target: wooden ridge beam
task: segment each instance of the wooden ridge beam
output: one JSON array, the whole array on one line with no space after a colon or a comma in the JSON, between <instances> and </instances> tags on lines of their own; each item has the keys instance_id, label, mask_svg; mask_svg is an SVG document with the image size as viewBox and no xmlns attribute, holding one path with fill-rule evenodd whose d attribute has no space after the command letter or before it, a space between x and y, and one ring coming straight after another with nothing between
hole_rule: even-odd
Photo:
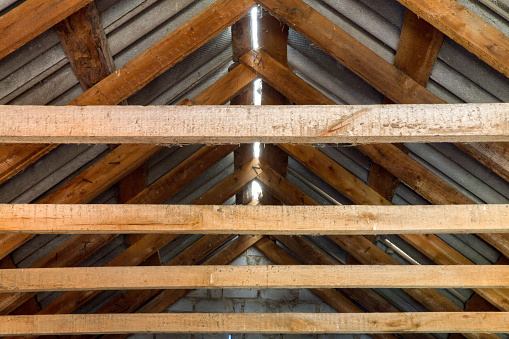
<instances>
[{"instance_id":1,"label":"wooden ridge beam","mask_svg":"<svg viewBox=\"0 0 509 339\"><path fill-rule=\"evenodd\" d=\"M251 0L218 0L210 6L165 37L144 52L74 100L71 104L82 105L114 105L131 96L155 78L189 55L246 14L255 3Z\"/></svg>"},{"instance_id":2,"label":"wooden ridge beam","mask_svg":"<svg viewBox=\"0 0 509 339\"><path fill-rule=\"evenodd\" d=\"M497 29L485 21L475 13L462 6L461 4L453 0L397 0L403 5L458 43L474 54L489 65L509 78L509 38Z\"/></svg>"},{"instance_id":3,"label":"wooden ridge beam","mask_svg":"<svg viewBox=\"0 0 509 339\"><path fill-rule=\"evenodd\" d=\"M160 233L173 234L177 233L264 234L393 234L509 232L509 205L499 204L491 205L367 206L261 206L257 207L208 205L204 206L176 205L62 205L0 204L0 232L21 232L67 234L92 233ZM226 201L264 170L253 168L252 163L259 164L256 159L242 169L234 173L193 203L197 205Z\"/></svg>"},{"instance_id":4,"label":"wooden ridge beam","mask_svg":"<svg viewBox=\"0 0 509 339\"><path fill-rule=\"evenodd\" d=\"M92 1L93 0L53 0L49 1L45 0L29 0L18 6L4 15L0 17L0 60L4 57L42 33L67 17Z\"/></svg>"},{"instance_id":5,"label":"wooden ridge beam","mask_svg":"<svg viewBox=\"0 0 509 339\"><path fill-rule=\"evenodd\" d=\"M503 333L509 331L509 312L453 312L447 313L420 312L416 313L324 313L320 314L294 313L232 313L181 313L149 314L108 314L104 315L84 314L33 316L0 316L0 335L34 335L67 334L156 333L333 333L396 333L405 332L428 333L448 333L452 332L467 333Z\"/></svg>"},{"instance_id":6,"label":"wooden ridge beam","mask_svg":"<svg viewBox=\"0 0 509 339\"><path fill-rule=\"evenodd\" d=\"M273 143L343 143L438 142L464 142L509 141L509 104L416 105L322 106L151 106L144 107L128 106L89 106L85 107L67 106L59 107L37 106L0 106L0 119L4 122L0 127L0 142L33 143L44 141L55 143L61 142L72 143L167 143L171 144L188 143L207 143L211 144L260 142Z\"/></svg>"},{"instance_id":7,"label":"wooden ridge beam","mask_svg":"<svg viewBox=\"0 0 509 339\"><path fill-rule=\"evenodd\" d=\"M378 266L360 265L277 266L201 266L148 266L46 268L11 269L0 270L0 292L73 291L152 289L229 288L256 288L260 289L275 288L505 288L509 287L509 265L450 265L446 266L432 265L382 265Z\"/></svg>"}]
</instances>

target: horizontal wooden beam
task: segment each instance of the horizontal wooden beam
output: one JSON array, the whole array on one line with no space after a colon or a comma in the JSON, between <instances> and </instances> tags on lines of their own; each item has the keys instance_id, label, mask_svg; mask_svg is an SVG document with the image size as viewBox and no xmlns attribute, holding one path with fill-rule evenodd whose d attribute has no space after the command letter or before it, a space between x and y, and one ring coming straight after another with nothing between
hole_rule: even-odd
<instances>
[{"instance_id":1,"label":"horizontal wooden beam","mask_svg":"<svg viewBox=\"0 0 509 339\"><path fill-rule=\"evenodd\" d=\"M433 333L481 333L485 332L500 333L509 331L509 312L504 312L422 312L418 313L325 313L317 314L295 313L233 313L203 313L127 314L89 314L0 316L0 335L41 335L72 334L112 334L135 333L398 333L402 332Z\"/></svg>"},{"instance_id":2,"label":"horizontal wooden beam","mask_svg":"<svg viewBox=\"0 0 509 339\"><path fill-rule=\"evenodd\" d=\"M509 233L509 205L497 204L493 205L399 206L223 206L216 205L195 206L187 205L98 205L85 204L79 205L57 204L0 204L0 233L18 233L22 232L63 234L96 233L144 233L211 234L370 234L461 233ZM264 170L253 168L254 175Z\"/></svg>"},{"instance_id":3,"label":"horizontal wooden beam","mask_svg":"<svg viewBox=\"0 0 509 339\"><path fill-rule=\"evenodd\" d=\"M96 267L44 268L12 269L0 270L0 292L69 291L90 290L122 290L218 288L256 288L260 289L273 288L505 288L509 287L509 266L505 265L381 265L377 266L363 265L324 265L314 266L308 265L298 266L292 265L286 266L280 265L272 266L260 265L238 266L148 266Z\"/></svg>"},{"instance_id":4,"label":"horizontal wooden beam","mask_svg":"<svg viewBox=\"0 0 509 339\"><path fill-rule=\"evenodd\" d=\"M0 106L0 142L15 143L156 143L249 143L254 142L277 143L376 143L399 142L464 142L509 141L509 104L456 104L452 105L380 105L358 106L210 106L94 106L84 107L68 106L60 107L38 106Z\"/></svg>"}]
</instances>

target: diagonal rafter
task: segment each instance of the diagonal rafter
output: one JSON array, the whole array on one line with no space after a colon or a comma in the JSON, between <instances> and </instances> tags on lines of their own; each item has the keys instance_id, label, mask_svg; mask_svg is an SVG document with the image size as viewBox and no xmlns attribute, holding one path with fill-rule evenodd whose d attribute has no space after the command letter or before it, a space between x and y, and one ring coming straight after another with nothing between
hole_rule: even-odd
<instances>
[{"instance_id":1,"label":"diagonal rafter","mask_svg":"<svg viewBox=\"0 0 509 339\"><path fill-rule=\"evenodd\" d=\"M456 1L452 0L397 0L403 5L474 54L482 60L509 78L509 38L497 29L485 21L473 12L464 7Z\"/></svg>"},{"instance_id":2,"label":"diagonal rafter","mask_svg":"<svg viewBox=\"0 0 509 339\"><path fill-rule=\"evenodd\" d=\"M48 1L42 0L29 0L18 6L1 17L0 18L0 60L4 57L75 12L93 0L65 0L67 1L55 0Z\"/></svg>"}]
</instances>

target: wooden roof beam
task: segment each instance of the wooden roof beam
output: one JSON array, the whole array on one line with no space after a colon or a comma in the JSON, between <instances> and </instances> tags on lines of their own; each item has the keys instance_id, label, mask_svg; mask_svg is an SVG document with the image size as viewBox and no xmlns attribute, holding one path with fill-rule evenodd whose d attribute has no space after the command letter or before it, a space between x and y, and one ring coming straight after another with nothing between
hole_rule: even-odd
<instances>
[{"instance_id":1,"label":"wooden roof beam","mask_svg":"<svg viewBox=\"0 0 509 339\"><path fill-rule=\"evenodd\" d=\"M360 43L308 5L303 0L255 0L272 14L304 36L314 44L332 56L370 84L383 94L395 102L407 104L416 103L432 104L444 103L444 101L437 97L404 73L380 57L368 48Z\"/></svg>"},{"instance_id":2,"label":"wooden roof beam","mask_svg":"<svg viewBox=\"0 0 509 339\"><path fill-rule=\"evenodd\" d=\"M67 17L92 1L93 0L53 0L49 1L43 0L29 0L18 6L1 17L0 18L0 60L4 57L42 33Z\"/></svg>"},{"instance_id":3,"label":"wooden roof beam","mask_svg":"<svg viewBox=\"0 0 509 339\"><path fill-rule=\"evenodd\" d=\"M156 77L164 72L206 43L222 31L244 16L255 3L251 0L218 0L210 6L128 63L75 99L71 104L82 105L114 105L129 97L138 91Z\"/></svg>"},{"instance_id":4,"label":"wooden roof beam","mask_svg":"<svg viewBox=\"0 0 509 339\"><path fill-rule=\"evenodd\" d=\"M268 168L254 159L194 201L192 205L207 205L205 206L175 205L27 205L0 205L0 232L21 232L70 234L89 233L144 233L177 234L330 234L403 234L452 233L509 233L509 205L438 205L416 206L264 206L253 208L246 206L219 206L257 177Z\"/></svg>"},{"instance_id":5,"label":"wooden roof beam","mask_svg":"<svg viewBox=\"0 0 509 339\"><path fill-rule=\"evenodd\" d=\"M153 332L158 333L278 333L360 333L399 333L403 332L432 333L449 333L453 332L466 333L504 333L509 331L509 313L501 312L452 312L445 315L441 312L419 312L415 313L327 313L320 314L290 313L269 314L265 313L181 313L149 314L80 314L37 316L0 316L0 335L7 335L90 334L118 333L120 334ZM446 316L448 321L443 321Z\"/></svg>"},{"instance_id":6,"label":"wooden roof beam","mask_svg":"<svg viewBox=\"0 0 509 339\"><path fill-rule=\"evenodd\" d=\"M72 291L123 290L145 289L236 288L256 288L260 289L281 288L509 288L509 266L505 265L367 265L288 265L206 266L147 266L46 268L11 269L0 270L1 292Z\"/></svg>"},{"instance_id":7,"label":"wooden roof beam","mask_svg":"<svg viewBox=\"0 0 509 339\"><path fill-rule=\"evenodd\" d=\"M403 5L458 43L492 67L509 78L509 38L497 29L485 21L473 12L464 7L459 3L453 0L397 0Z\"/></svg>"},{"instance_id":8,"label":"wooden roof beam","mask_svg":"<svg viewBox=\"0 0 509 339\"><path fill-rule=\"evenodd\" d=\"M112 57L109 50L106 35L102 27L98 11L95 2L93 1L87 5L54 26L62 46L62 47L69 60L73 70L79 81L82 87L86 91L91 87L98 83L112 73L115 69Z\"/></svg>"},{"instance_id":9,"label":"wooden roof beam","mask_svg":"<svg viewBox=\"0 0 509 339\"><path fill-rule=\"evenodd\" d=\"M84 107L68 106L59 107L37 106L0 106L0 119L4 122L0 127L0 142L24 143L41 141L75 143L164 143L168 144L191 143L206 143L213 144L263 142L270 143L363 143L422 142L466 142L509 141L509 103L491 104L419 105L315 106L219 106L212 107L190 106L88 106Z\"/></svg>"}]
</instances>

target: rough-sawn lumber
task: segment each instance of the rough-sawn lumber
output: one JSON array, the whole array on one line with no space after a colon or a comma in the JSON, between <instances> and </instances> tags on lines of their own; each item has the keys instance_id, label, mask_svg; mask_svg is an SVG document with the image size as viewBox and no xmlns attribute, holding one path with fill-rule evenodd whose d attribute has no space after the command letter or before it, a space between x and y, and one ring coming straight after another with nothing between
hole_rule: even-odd
<instances>
[{"instance_id":1,"label":"rough-sawn lumber","mask_svg":"<svg viewBox=\"0 0 509 339\"><path fill-rule=\"evenodd\" d=\"M49 142L54 143L162 143L170 144L187 143L249 143L254 142L277 143L376 143L399 142L464 142L509 141L509 104L499 103L493 104L417 105L322 106L97 106L80 107L72 106L59 107L37 106L0 106L0 142L23 143Z\"/></svg>"},{"instance_id":2,"label":"rough-sawn lumber","mask_svg":"<svg viewBox=\"0 0 509 339\"><path fill-rule=\"evenodd\" d=\"M286 333L398 333L402 332L435 333L448 333L452 332L467 333L481 333L485 332L500 333L509 331L509 312L452 312L448 313L434 312L420 312L418 313L324 313L320 314L290 313L271 314L261 313L203 313L125 314L82 314L31 316L0 316L0 335L90 334L125 333Z\"/></svg>"},{"instance_id":3,"label":"rough-sawn lumber","mask_svg":"<svg viewBox=\"0 0 509 339\"><path fill-rule=\"evenodd\" d=\"M199 266L148 266L96 267L44 268L12 269L0 270L0 292L8 292L104 290L160 289L221 288L256 288L260 289L275 288L505 288L509 287L509 265L382 265L378 266L364 265L289 265L203 266Z\"/></svg>"},{"instance_id":4,"label":"rough-sawn lumber","mask_svg":"<svg viewBox=\"0 0 509 339\"><path fill-rule=\"evenodd\" d=\"M65 233L75 234L82 233L149 233L206 234L370 234L441 233L472 233L509 232L509 205L486 205L372 206L233 206L208 205L202 206L180 205L67 205L0 204L0 232ZM251 181L258 171L263 172L262 168L252 170ZM224 201L235 193L225 196ZM206 202L198 198L200 204Z\"/></svg>"}]
</instances>

